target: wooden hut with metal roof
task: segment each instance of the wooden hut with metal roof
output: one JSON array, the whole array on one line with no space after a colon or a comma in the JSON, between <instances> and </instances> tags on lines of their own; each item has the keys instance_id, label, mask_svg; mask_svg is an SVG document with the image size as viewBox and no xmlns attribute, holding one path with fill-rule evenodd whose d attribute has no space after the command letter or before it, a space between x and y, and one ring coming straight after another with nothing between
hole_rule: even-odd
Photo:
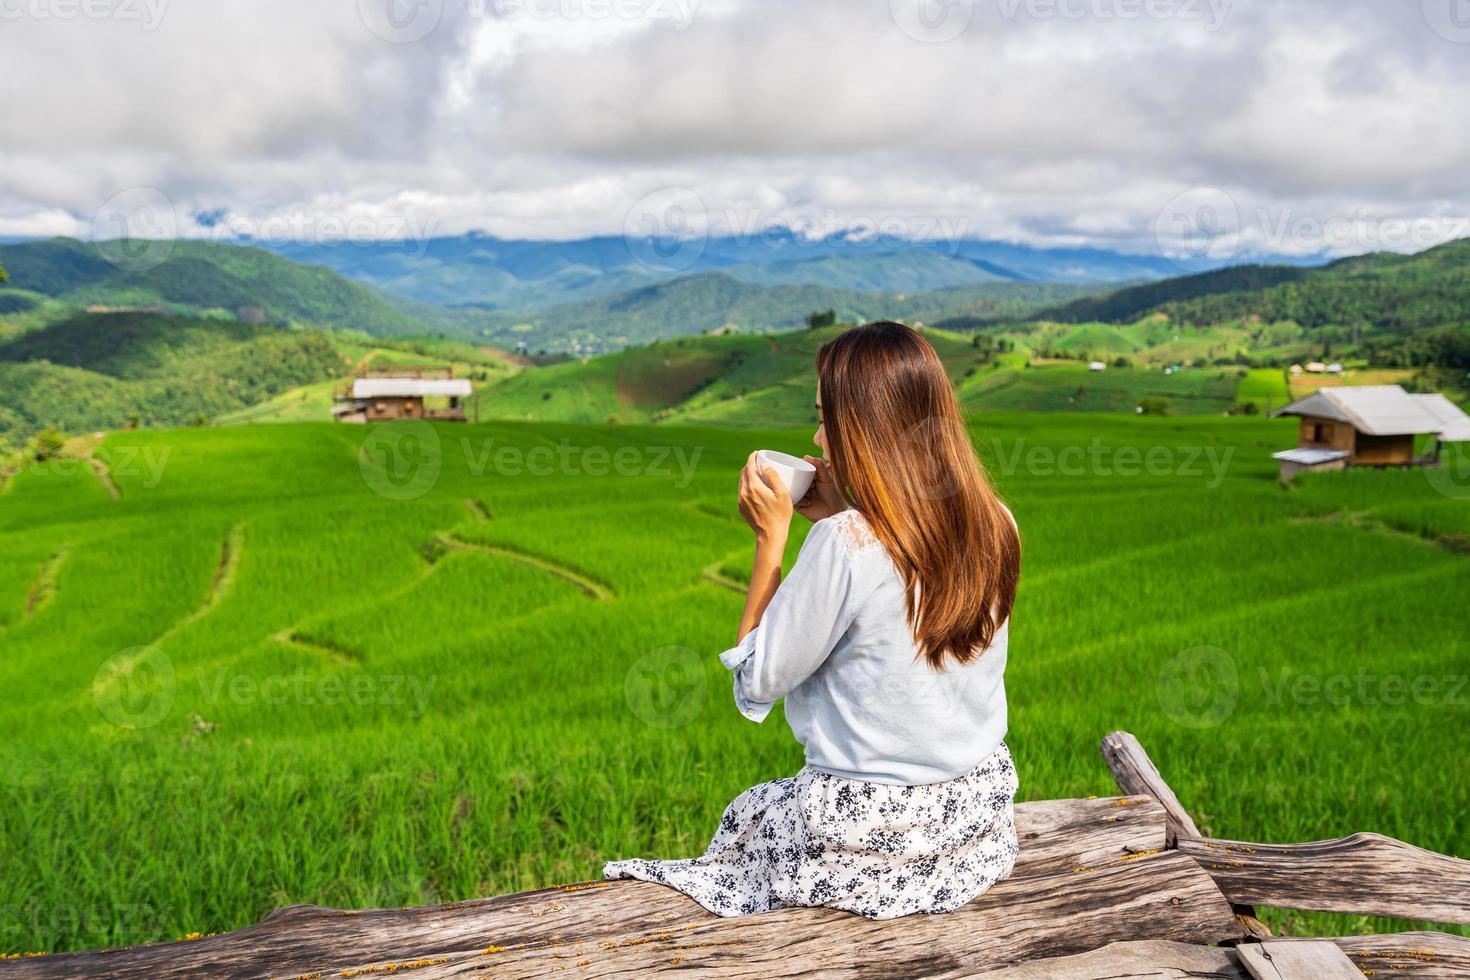
<instances>
[{"instance_id":1,"label":"wooden hut with metal roof","mask_svg":"<svg viewBox=\"0 0 1470 980\"><path fill-rule=\"evenodd\" d=\"M332 414L338 421L350 423L380 422L401 419L424 419L444 421L468 421L466 408L474 399L471 379L455 377L453 366L395 365L369 365L343 390L335 393ZM478 416L478 401L474 400L475 411Z\"/></svg>"},{"instance_id":2,"label":"wooden hut with metal roof","mask_svg":"<svg viewBox=\"0 0 1470 980\"><path fill-rule=\"evenodd\" d=\"M1301 471L1336 470L1355 465L1406 466L1438 463L1441 445L1450 442L1470 442L1470 417L1442 394L1410 394L1398 385L1322 388L1273 412L1272 418L1287 415L1300 417L1298 448L1272 454L1281 464L1281 480L1288 481ZM1435 442L1432 453L1416 456L1415 441L1418 436L1434 436Z\"/></svg>"}]
</instances>

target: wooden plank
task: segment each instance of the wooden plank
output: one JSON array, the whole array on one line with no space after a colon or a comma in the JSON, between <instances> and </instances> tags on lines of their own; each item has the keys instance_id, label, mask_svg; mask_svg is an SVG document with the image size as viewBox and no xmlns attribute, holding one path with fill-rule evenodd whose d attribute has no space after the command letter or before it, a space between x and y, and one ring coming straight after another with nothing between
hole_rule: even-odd
<instances>
[{"instance_id":1,"label":"wooden plank","mask_svg":"<svg viewBox=\"0 0 1470 980\"><path fill-rule=\"evenodd\" d=\"M1296 844L1266 844L1180 836L1178 850L1195 857L1233 902L1310 910L1382 916L1470 925L1470 861L1433 852L1378 834L1360 833L1339 839Z\"/></svg>"},{"instance_id":2,"label":"wooden plank","mask_svg":"<svg viewBox=\"0 0 1470 980\"><path fill-rule=\"evenodd\" d=\"M1251 980L1231 949L1158 940L1149 941L1116 942L1095 950L1071 956L1041 959L982 973L967 970L925 976L922 980Z\"/></svg>"},{"instance_id":3,"label":"wooden plank","mask_svg":"<svg viewBox=\"0 0 1470 980\"><path fill-rule=\"evenodd\" d=\"M1330 939L1289 943L1244 943L1234 948L1242 964L1254 980L1361 980L1365 976Z\"/></svg>"},{"instance_id":4,"label":"wooden plank","mask_svg":"<svg viewBox=\"0 0 1470 980\"><path fill-rule=\"evenodd\" d=\"M1202 837L1198 827L1163 778L1159 770L1133 735L1126 732L1113 732L1103 738L1101 752L1118 786L1126 794L1151 796L1163 806L1168 816L1167 847L1175 847L1179 836ZM1235 913L1244 933L1249 936L1260 938L1271 936L1270 930L1256 917L1255 909L1248 904L1236 901Z\"/></svg>"},{"instance_id":5,"label":"wooden plank","mask_svg":"<svg viewBox=\"0 0 1470 980\"><path fill-rule=\"evenodd\" d=\"M0 978L64 978L81 973L104 980L202 980L230 977L304 974L326 952L365 960L418 960L440 951L523 945L555 937L563 941L652 930L717 919L683 894L658 884L623 880L588 882L499 897L410 909L345 911L313 906L295 906L275 911L258 925L196 941L54 955L34 960L0 961ZM1025 802L1014 807L1021 849L1011 878L1072 872L1163 849L1166 814L1155 801L1141 797ZM261 964L253 974L244 964Z\"/></svg>"},{"instance_id":6,"label":"wooden plank","mask_svg":"<svg viewBox=\"0 0 1470 980\"><path fill-rule=\"evenodd\" d=\"M965 970L927 975L923 980L1201 980L1251 980L1233 948L1200 946L1166 941L1121 942L1073 956L1035 960L999 970L980 972ZM1396 980L1467 980L1470 976L1470 938L1435 932L1402 933L1339 937L1330 940L1364 976L1392 977ZM1321 942L1316 938L1278 937L1262 941L1261 946L1273 952L1277 944Z\"/></svg>"},{"instance_id":7,"label":"wooden plank","mask_svg":"<svg viewBox=\"0 0 1470 980\"><path fill-rule=\"evenodd\" d=\"M1470 980L1470 938L1431 931L1338 937L1332 940L1365 975L1394 978L1398 980ZM1270 942L1293 942L1298 940L1283 937Z\"/></svg>"},{"instance_id":8,"label":"wooden plank","mask_svg":"<svg viewBox=\"0 0 1470 980\"><path fill-rule=\"evenodd\" d=\"M1101 752L1120 789L1126 794L1151 796L1163 806L1168 816L1168 846L1173 847L1176 836L1183 834L1193 837L1202 837L1199 829L1166 782L1135 736L1126 732L1114 732L1106 735L1101 744Z\"/></svg>"},{"instance_id":9,"label":"wooden plank","mask_svg":"<svg viewBox=\"0 0 1470 980\"><path fill-rule=\"evenodd\" d=\"M482 951L448 951L412 963L414 980L430 980L488 974L500 980L532 980L565 970L578 978L629 978L673 968L699 976L763 980L812 976L866 980L882 977L924 977L964 970L975 972L1040 958L1070 955L1130 937L1202 944L1240 936L1228 903L1192 859L1168 850L1085 872L1005 880L959 911L937 916L917 915L894 921L875 921L833 910L800 908L632 934ZM371 975L405 968L402 959L389 963L323 958L309 972Z\"/></svg>"}]
</instances>

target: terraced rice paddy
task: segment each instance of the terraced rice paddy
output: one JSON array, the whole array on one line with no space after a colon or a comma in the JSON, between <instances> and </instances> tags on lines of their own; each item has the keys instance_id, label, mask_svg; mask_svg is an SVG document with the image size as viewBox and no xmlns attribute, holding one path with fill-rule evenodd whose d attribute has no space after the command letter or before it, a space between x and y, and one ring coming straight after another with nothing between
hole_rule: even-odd
<instances>
[{"instance_id":1,"label":"terraced rice paddy","mask_svg":"<svg viewBox=\"0 0 1470 980\"><path fill-rule=\"evenodd\" d=\"M733 642L752 542L732 503L736 470L752 447L805 449L809 432L513 423L457 426L379 429L310 424L110 434L102 444L116 500L86 463L66 461L23 469L0 497L0 726L0 951L52 950L179 937L240 927L295 901L347 907L445 901L594 877L607 857L699 853L728 801L752 783L795 772L802 756L777 712L759 727L738 716L716 655ZM1209 834L1292 842L1373 829L1447 854L1470 855L1467 709L1470 485L1461 472L1355 472L1281 489L1268 453L1293 443L1291 420L994 414L975 424L975 441L1022 526L1027 557L1008 670L1012 745L1027 800L1113 792L1096 744L1109 729L1134 731ZM1264 912L1273 926L1333 933L1377 928L1371 920Z\"/></svg>"}]
</instances>

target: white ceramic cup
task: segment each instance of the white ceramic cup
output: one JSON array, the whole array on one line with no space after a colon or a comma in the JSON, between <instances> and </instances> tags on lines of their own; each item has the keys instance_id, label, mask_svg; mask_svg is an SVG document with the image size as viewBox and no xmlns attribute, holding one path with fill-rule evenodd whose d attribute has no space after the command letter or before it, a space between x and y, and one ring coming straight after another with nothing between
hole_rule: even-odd
<instances>
[{"instance_id":1,"label":"white ceramic cup","mask_svg":"<svg viewBox=\"0 0 1470 980\"><path fill-rule=\"evenodd\" d=\"M799 457L773 450L760 450L757 455L762 465L775 471L787 488L793 503L801 500L811 486L816 474L815 467Z\"/></svg>"}]
</instances>

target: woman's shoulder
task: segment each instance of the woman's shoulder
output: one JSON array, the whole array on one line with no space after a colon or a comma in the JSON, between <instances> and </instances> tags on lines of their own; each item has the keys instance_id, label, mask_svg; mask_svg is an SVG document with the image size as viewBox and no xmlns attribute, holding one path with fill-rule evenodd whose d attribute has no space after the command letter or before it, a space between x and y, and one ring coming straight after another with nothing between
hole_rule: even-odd
<instances>
[{"instance_id":1,"label":"woman's shoulder","mask_svg":"<svg viewBox=\"0 0 1470 980\"><path fill-rule=\"evenodd\" d=\"M857 555L868 551L881 543L874 533L865 516L855 508L849 508L814 523L812 531L816 532L820 527L822 535L829 536L835 542L849 555Z\"/></svg>"}]
</instances>

